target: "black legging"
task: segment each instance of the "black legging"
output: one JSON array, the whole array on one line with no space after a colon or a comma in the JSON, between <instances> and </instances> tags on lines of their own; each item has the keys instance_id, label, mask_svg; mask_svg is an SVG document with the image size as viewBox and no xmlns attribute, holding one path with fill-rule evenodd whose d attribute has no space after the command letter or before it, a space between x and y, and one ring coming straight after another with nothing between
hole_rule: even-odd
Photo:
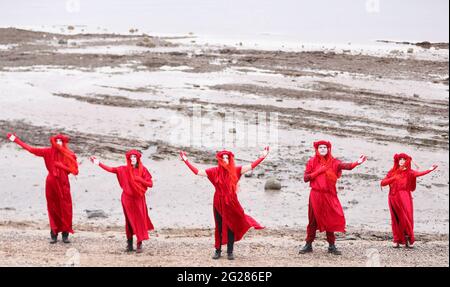
<instances>
[{"instance_id":1,"label":"black legging","mask_svg":"<svg viewBox=\"0 0 450 287\"><path fill-rule=\"evenodd\" d=\"M228 228L227 233L228 238L227 247L227 253L233 253L234 241L234 233L230 230L232 229ZM214 214L217 222L217 226L219 233L220 243L220 247L222 244L221 245L222 235L222 218L218 211L215 208L214 210Z\"/></svg>"}]
</instances>

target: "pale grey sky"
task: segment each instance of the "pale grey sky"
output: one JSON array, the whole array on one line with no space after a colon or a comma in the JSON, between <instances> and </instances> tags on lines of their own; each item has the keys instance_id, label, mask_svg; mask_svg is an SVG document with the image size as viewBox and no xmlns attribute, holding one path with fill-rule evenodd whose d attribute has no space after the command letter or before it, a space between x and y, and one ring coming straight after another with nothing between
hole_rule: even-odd
<instances>
[{"instance_id":1,"label":"pale grey sky","mask_svg":"<svg viewBox=\"0 0 450 287\"><path fill-rule=\"evenodd\" d=\"M114 30L126 31L129 27L136 27L145 32L174 33L185 33L190 32L221 36L255 36L266 33L311 41L356 41L364 42L376 39L384 39L418 41L426 40L449 42L449 0L270 0L90 0L0 0L0 26L83 25L94 27L99 26Z\"/></svg>"}]
</instances>

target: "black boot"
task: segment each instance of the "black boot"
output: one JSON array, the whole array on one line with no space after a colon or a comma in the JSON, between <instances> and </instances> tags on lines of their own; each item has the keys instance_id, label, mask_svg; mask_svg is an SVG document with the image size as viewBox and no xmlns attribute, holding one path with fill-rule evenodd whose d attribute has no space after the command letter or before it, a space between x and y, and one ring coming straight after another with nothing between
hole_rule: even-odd
<instances>
[{"instance_id":1,"label":"black boot","mask_svg":"<svg viewBox=\"0 0 450 287\"><path fill-rule=\"evenodd\" d=\"M305 242L307 243L299 250L299 254L304 254L313 252L312 243Z\"/></svg>"},{"instance_id":2,"label":"black boot","mask_svg":"<svg viewBox=\"0 0 450 287\"><path fill-rule=\"evenodd\" d=\"M127 242L127 246L126 250L127 252L131 252L134 251L133 246L133 239L128 239Z\"/></svg>"},{"instance_id":3,"label":"black boot","mask_svg":"<svg viewBox=\"0 0 450 287\"><path fill-rule=\"evenodd\" d=\"M328 252L335 255L340 255L342 254L341 251L338 250L334 244L330 244L328 248Z\"/></svg>"},{"instance_id":4,"label":"black boot","mask_svg":"<svg viewBox=\"0 0 450 287\"><path fill-rule=\"evenodd\" d=\"M62 238L63 242L67 244L67 243L71 243L70 242L69 238L68 240L69 234L68 232L63 232L62 234Z\"/></svg>"},{"instance_id":5,"label":"black boot","mask_svg":"<svg viewBox=\"0 0 450 287\"><path fill-rule=\"evenodd\" d=\"M227 251L227 259L229 260L233 260L235 259L233 254L234 246L234 234L229 228L228 230L228 234Z\"/></svg>"},{"instance_id":6,"label":"black boot","mask_svg":"<svg viewBox=\"0 0 450 287\"><path fill-rule=\"evenodd\" d=\"M53 233L53 231L50 231L51 238L50 243L50 244L54 244L58 242L57 241L58 234Z\"/></svg>"},{"instance_id":7,"label":"black boot","mask_svg":"<svg viewBox=\"0 0 450 287\"><path fill-rule=\"evenodd\" d=\"M213 259L219 259L221 256L221 250L218 250L216 249L214 254L212 258Z\"/></svg>"}]
</instances>

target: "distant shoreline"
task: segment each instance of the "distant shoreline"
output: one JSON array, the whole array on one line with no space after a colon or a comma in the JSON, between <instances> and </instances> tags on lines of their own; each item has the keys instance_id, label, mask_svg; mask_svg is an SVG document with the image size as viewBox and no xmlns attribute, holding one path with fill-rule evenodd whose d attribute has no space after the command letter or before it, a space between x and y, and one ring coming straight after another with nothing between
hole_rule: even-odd
<instances>
[{"instance_id":1,"label":"distant shoreline","mask_svg":"<svg viewBox=\"0 0 450 287\"><path fill-rule=\"evenodd\" d=\"M376 40L376 42L383 43L388 43L404 45L411 45L418 46L427 49L433 48L431 47L442 49L449 49L449 43L447 42L431 42L427 41L417 42L399 41L381 40Z\"/></svg>"}]
</instances>

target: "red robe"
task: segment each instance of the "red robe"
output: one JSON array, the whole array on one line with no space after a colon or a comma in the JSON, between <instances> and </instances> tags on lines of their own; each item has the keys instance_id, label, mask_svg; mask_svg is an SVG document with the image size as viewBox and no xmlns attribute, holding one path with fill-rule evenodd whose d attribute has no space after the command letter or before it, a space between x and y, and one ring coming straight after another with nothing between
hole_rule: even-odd
<instances>
[{"instance_id":1,"label":"red robe","mask_svg":"<svg viewBox=\"0 0 450 287\"><path fill-rule=\"evenodd\" d=\"M321 232L325 231L330 232L345 232L345 228L346 222L342 206L337 195L336 183L332 183L327 177L325 171L309 181L311 189L309 200L309 212L314 216L316 223L316 229ZM351 170L357 166L353 163L342 163L340 160L333 158L331 163L330 170L332 172L339 178L343 170ZM316 157L312 157L307 163L305 171L305 176L309 175L317 170L322 166L317 162Z\"/></svg>"},{"instance_id":2,"label":"red robe","mask_svg":"<svg viewBox=\"0 0 450 287\"><path fill-rule=\"evenodd\" d=\"M402 170L395 171L398 178L394 178L392 172L389 172L387 176L382 180L381 184L382 186L389 185L390 189L388 199L389 208L390 208L393 237L393 242L400 244L406 244L407 242L406 236L409 236L409 243L412 244L415 242L414 231L413 204L412 192L415 190L417 177L422 176L431 172L430 170L423 172L414 171L413 169Z\"/></svg>"},{"instance_id":3,"label":"red robe","mask_svg":"<svg viewBox=\"0 0 450 287\"><path fill-rule=\"evenodd\" d=\"M62 158L60 153L55 147L41 148L37 148L29 146L17 138L15 142L31 153L39 157L43 157L48 173L46 180L46 198L49 221L51 230L56 234L63 232L74 233L72 226L72 217L73 213L72 206L72 201L70 189L70 184L68 176L70 172L65 168L61 167L62 163Z\"/></svg>"},{"instance_id":4,"label":"red robe","mask_svg":"<svg viewBox=\"0 0 450 287\"><path fill-rule=\"evenodd\" d=\"M127 238L131 239L133 235L136 235L138 242L149 239L148 231L154 230L154 227L149 217L145 194L138 194L130 185L130 175L128 171L128 166L124 166L109 168L102 164L103 169L116 174L119 183L123 191L121 196L121 200L125 217ZM144 166L142 178L151 184L152 182L152 176ZM134 169L135 176L138 176L138 169Z\"/></svg>"},{"instance_id":5,"label":"red robe","mask_svg":"<svg viewBox=\"0 0 450 287\"><path fill-rule=\"evenodd\" d=\"M234 233L234 241L236 242L242 239L245 233L252 227L256 229L261 229L265 228L262 226L251 217L245 214L243 209L238 200L237 194L235 193L229 192L225 186L219 182L219 178L218 173L219 167L213 167L206 170L208 178L215 188L213 206L222 217L222 224L221 241L219 236L218 223L215 217L215 235L216 249L219 249L219 241L223 245L227 244L228 242L227 234L228 228ZM241 177L241 173L242 167L238 166L236 169L236 174L239 180Z\"/></svg>"}]
</instances>

